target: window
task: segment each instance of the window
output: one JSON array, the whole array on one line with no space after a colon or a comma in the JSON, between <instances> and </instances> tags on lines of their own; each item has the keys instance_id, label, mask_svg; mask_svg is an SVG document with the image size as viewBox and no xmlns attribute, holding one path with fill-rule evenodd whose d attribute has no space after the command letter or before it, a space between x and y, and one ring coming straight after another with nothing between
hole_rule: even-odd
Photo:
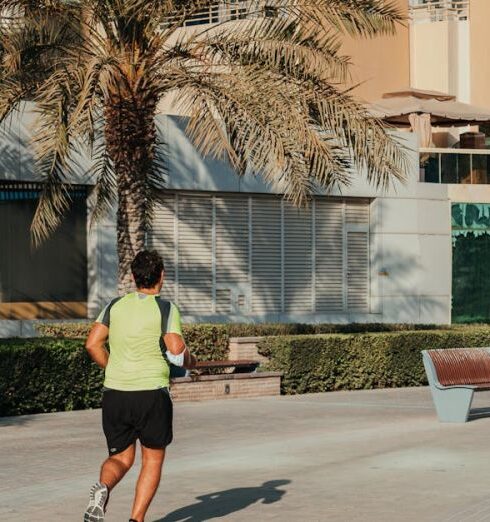
<instances>
[{"instance_id":1,"label":"window","mask_svg":"<svg viewBox=\"0 0 490 522\"><path fill-rule=\"evenodd\" d=\"M86 241L87 213L85 188L77 188L70 191L73 201L72 207L60 226L50 238L38 248L31 248L30 227L37 204L41 186L29 183L10 183L0 183L0 302L7 303L60 302L87 302L87 252Z\"/></svg>"}]
</instances>

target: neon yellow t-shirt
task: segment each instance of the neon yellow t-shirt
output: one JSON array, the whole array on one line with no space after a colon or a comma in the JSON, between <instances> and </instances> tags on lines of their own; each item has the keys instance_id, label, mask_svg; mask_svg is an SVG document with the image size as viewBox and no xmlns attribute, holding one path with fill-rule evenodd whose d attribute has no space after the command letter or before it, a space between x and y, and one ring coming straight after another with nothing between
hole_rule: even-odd
<instances>
[{"instance_id":1,"label":"neon yellow t-shirt","mask_svg":"<svg viewBox=\"0 0 490 522\"><path fill-rule=\"evenodd\" d=\"M176 305L157 296L133 292L123 297L114 299L102 311L96 321L105 325L109 328L109 339L110 354L105 373L104 386L115 390L128 391L151 390L169 386L169 367L162 354L165 350L162 336L168 333L176 333L182 335L180 312Z\"/></svg>"}]
</instances>

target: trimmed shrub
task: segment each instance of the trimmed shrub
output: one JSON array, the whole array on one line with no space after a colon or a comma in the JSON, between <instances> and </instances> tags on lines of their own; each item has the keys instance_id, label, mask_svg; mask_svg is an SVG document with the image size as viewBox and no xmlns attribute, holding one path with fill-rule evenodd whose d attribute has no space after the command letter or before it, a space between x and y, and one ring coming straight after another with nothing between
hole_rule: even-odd
<instances>
[{"instance_id":1,"label":"trimmed shrub","mask_svg":"<svg viewBox=\"0 0 490 522\"><path fill-rule=\"evenodd\" d=\"M490 327L467 327L450 330L442 330L346 335L292 336L269 337L262 340L258 347L260 353L270 359L268 369L283 372L282 391L286 394L293 394L339 390L415 386L427 384L420 351L425 349L490 346Z\"/></svg>"},{"instance_id":2,"label":"trimmed shrub","mask_svg":"<svg viewBox=\"0 0 490 522\"><path fill-rule=\"evenodd\" d=\"M215 360L223 360L228 358L229 344L229 337L228 328L224 325L219 325L204 324L200 325L183 325L183 336L189 348L197 357L200 361Z\"/></svg>"},{"instance_id":3,"label":"trimmed shrub","mask_svg":"<svg viewBox=\"0 0 490 522\"><path fill-rule=\"evenodd\" d=\"M442 329L449 329L453 327L449 326L423 325L399 324L369 323L334 324L324 323L320 324L282 323L262 323L260 324L237 324L223 325L229 328L230 337L251 337L289 335L307 335L318 334L351 333L384 332L421 330Z\"/></svg>"},{"instance_id":4,"label":"trimmed shrub","mask_svg":"<svg viewBox=\"0 0 490 522\"><path fill-rule=\"evenodd\" d=\"M75 410L100 407L100 401L104 372L92 362L84 347L84 340L78 339L40 337L32 339L0 339L0 416ZM221 326L205 325L198 328L187 326L185 330L185 336L190 347L200 360L219 360L227 358L229 336Z\"/></svg>"},{"instance_id":5,"label":"trimmed shrub","mask_svg":"<svg viewBox=\"0 0 490 522\"><path fill-rule=\"evenodd\" d=\"M438 348L490 346L490 326L466 327L443 330L428 330L375 333L286 336L265 337L259 344L259 352L270 359L269 369L284 372L282 391L288 394L337 390L411 386L427 384L419 351L425 348ZM92 408L100 406L103 372L89 359L81 339L53 338L0 340L0 416ZM186 326L185 334L190 344L201 360L220 359L226 357L230 330L224 325Z\"/></svg>"},{"instance_id":6,"label":"trimmed shrub","mask_svg":"<svg viewBox=\"0 0 490 522\"><path fill-rule=\"evenodd\" d=\"M90 359L81 341L66 339L52 339L38 338L28 339L0 340L0 416L27 414L32 413L63 411L99 407L100 403L103 373Z\"/></svg>"},{"instance_id":7,"label":"trimmed shrub","mask_svg":"<svg viewBox=\"0 0 490 522\"><path fill-rule=\"evenodd\" d=\"M187 344L193 353L197 355L200 360L221 360L227 358L229 341L228 327L224 325L202 324L197 325L183 325L183 334ZM41 323L37 328L41 335L49 338L85 339L87 336L93 323L63 323Z\"/></svg>"},{"instance_id":8,"label":"trimmed shrub","mask_svg":"<svg viewBox=\"0 0 490 522\"><path fill-rule=\"evenodd\" d=\"M229 337L253 337L287 335L304 335L338 333L357 333L402 331L448 329L459 329L462 325L454 326L420 325L402 324L364 323L340 324L264 323L254 324L234 324L205 324L183 325L184 333L190 340L198 336L201 340L207 332L216 335L218 331L220 336L225 334ZM58 322L56 323L41 323L36 327L40 335L50 337L83 338L87 336L92 324L91 322Z\"/></svg>"},{"instance_id":9,"label":"trimmed shrub","mask_svg":"<svg viewBox=\"0 0 490 522\"><path fill-rule=\"evenodd\" d=\"M87 337L93 323L88 321L86 322L66 322L44 323L40 323L36 325L36 329L39 334L44 337L83 339Z\"/></svg>"}]
</instances>

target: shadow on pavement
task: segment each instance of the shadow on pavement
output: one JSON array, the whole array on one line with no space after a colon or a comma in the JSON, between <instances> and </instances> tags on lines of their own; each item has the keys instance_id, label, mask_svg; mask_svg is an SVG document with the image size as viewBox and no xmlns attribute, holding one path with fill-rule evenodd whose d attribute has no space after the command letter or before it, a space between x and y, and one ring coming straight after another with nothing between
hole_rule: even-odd
<instances>
[{"instance_id":1,"label":"shadow on pavement","mask_svg":"<svg viewBox=\"0 0 490 522\"><path fill-rule=\"evenodd\" d=\"M483 407L481 408L472 408L470 411L469 418L468 416L468 421L472 421L484 418L489 418L490 416L490 407Z\"/></svg>"},{"instance_id":2,"label":"shadow on pavement","mask_svg":"<svg viewBox=\"0 0 490 522\"><path fill-rule=\"evenodd\" d=\"M280 501L286 492L286 491L277 488L290 484L291 480L275 480L266 482L260 486L256 487L251 487L235 488L196 497L199 502L178 509L155 521L156 522L202 522L216 518L223 517L244 509L255 503L262 501L263 504L271 504Z\"/></svg>"},{"instance_id":3,"label":"shadow on pavement","mask_svg":"<svg viewBox=\"0 0 490 522\"><path fill-rule=\"evenodd\" d=\"M0 428L4 427L13 426L20 426L24 425L33 421L33 417L24 415L20 416L16 417L17 416L0 417Z\"/></svg>"}]
</instances>

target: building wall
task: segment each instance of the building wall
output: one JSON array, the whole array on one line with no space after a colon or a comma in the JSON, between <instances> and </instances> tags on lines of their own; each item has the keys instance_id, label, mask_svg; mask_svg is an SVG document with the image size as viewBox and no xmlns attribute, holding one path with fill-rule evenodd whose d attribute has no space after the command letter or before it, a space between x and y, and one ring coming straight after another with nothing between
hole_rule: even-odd
<instances>
[{"instance_id":1,"label":"building wall","mask_svg":"<svg viewBox=\"0 0 490 522\"><path fill-rule=\"evenodd\" d=\"M451 243L450 212L447 186L419 183L417 143L413 134L405 133L400 135L409 151L412 167L404 184L397 183L385 191L368 184L362 173L355 177L351 186L331 195L339 197L372 199L370 222L371 253L370 268L371 272L370 313L354 313L319 316L312 314L303 318L310 321L329 320L337 322L383 322L448 323L450 319L451 281ZM202 191L226 193L281 194L281 186L270 187L252 173L240 179L226 163L211 158L203 159L189 141L185 133L185 119L161 115L158 119L159 132L163 134L168 148L168 169L167 188L176 191ZM90 230L88 242L89 272L88 278L89 298L89 316L94 317L103 305L115 295L117 276L116 233L114 216L110 216ZM11 168L0 171L0 179L32 179L32 170L22 168L22 162L12 162ZM16 149L28 147L28 142L20 144L11 136L8 142L0 145ZM183 320L200 320L199 316L187 317Z\"/></svg>"},{"instance_id":2,"label":"building wall","mask_svg":"<svg viewBox=\"0 0 490 522\"><path fill-rule=\"evenodd\" d=\"M470 22L463 20L447 20L432 22L428 21L411 24L410 28L411 70L411 85L416 88L438 91L455 95L461 102L471 102L470 75Z\"/></svg>"},{"instance_id":3,"label":"building wall","mask_svg":"<svg viewBox=\"0 0 490 522\"><path fill-rule=\"evenodd\" d=\"M406 133L401 136L410 150L411 168L405 183L392 186L384 192L368 184L362 174L355 178L351 186L331 195L339 196L371 198L370 234L371 242L370 254L371 288L370 313L352 313L324 315L302 314L301 321L368 322L449 323L451 314L451 235L450 204L446 185L419 183L415 135ZM169 154L167 187L174 191L204 191L220 193L238 193L267 194L280 193L280 187L268 187L260 179L251 175L241 179L224 163L210 159L203 159L193 147L184 132L185 120L179 117L160 116L159 126L166 135ZM93 266L94 288L89 306L93 316L115 292L115 272L114 267L116 231L114 223L109 221L97 230L97 262ZM204 320L198 315L184 316L184 320L192 321ZM250 320L246 315L240 320ZM291 316L288 320L298 320Z\"/></svg>"},{"instance_id":4,"label":"building wall","mask_svg":"<svg viewBox=\"0 0 490 522\"><path fill-rule=\"evenodd\" d=\"M342 46L342 52L350 57L353 65L351 70L352 78L350 85L361 83L354 91L360 99L370 102L381 98L383 93L399 90L407 87L410 83L410 51L408 23L398 26L396 34L392 36L378 36L372 39L366 39L345 37ZM408 0L397 0L396 2L401 12L407 16Z\"/></svg>"},{"instance_id":5,"label":"building wall","mask_svg":"<svg viewBox=\"0 0 490 522\"><path fill-rule=\"evenodd\" d=\"M487 0L470 0L470 26L471 30L470 45L470 56L471 98L471 103L485 107L490 107L490 60L489 56L490 46L489 28L490 12L490 2Z\"/></svg>"}]
</instances>

